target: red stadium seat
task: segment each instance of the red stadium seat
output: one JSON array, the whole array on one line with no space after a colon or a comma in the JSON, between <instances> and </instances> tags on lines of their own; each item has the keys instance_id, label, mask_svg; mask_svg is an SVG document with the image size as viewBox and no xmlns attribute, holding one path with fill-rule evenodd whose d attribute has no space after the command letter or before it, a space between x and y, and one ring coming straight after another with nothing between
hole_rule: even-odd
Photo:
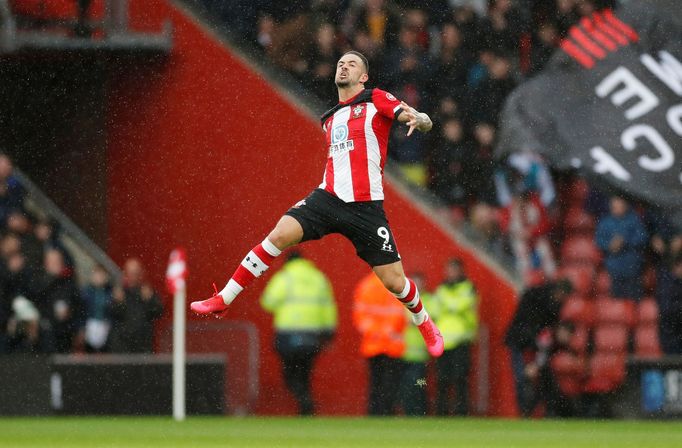
<instances>
[{"instance_id":1,"label":"red stadium seat","mask_svg":"<svg viewBox=\"0 0 682 448\"><path fill-rule=\"evenodd\" d=\"M596 322L598 325L605 324L621 324L632 328L636 322L636 302L626 299L615 299L606 297L602 297L595 300Z\"/></svg>"},{"instance_id":2,"label":"red stadium seat","mask_svg":"<svg viewBox=\"0 0 682 448\"><path fill-rule=\"evenodd\" d=\"M585 372L585 359L568 352L559 352L553 356L551 360L551 367L557 376L582 376Z\"/></svg>"},{"instance_id":3,"label":"red stadium seat","mask_svg":"<svg viewBox=\"0 0 682 448\"><path fill-rule=\"evenodd\" d=\"M558 277L567 279L571 281L575 294L587 297L591 296L592 292L594 277L594 269L590 266L578 264L577 264L563 266L558 273Z\"/></svg>"},{"instance_id":4,"label":"red stadium seat","mask_svg":"<svg viewBox=\"0 0 682 448\"><path fill-rule=\"evenodd\" d=\"M638 325L656 325L658 321L659 317L659 313L658 306L654 298L649 297L644 299L639 303L638 310Z\"/></svg>"},{"instance_id":5,"label":"red stadium seat","mask_svg":"<svg viewBox=\"0 0 682 448\"><path fill-rule=\"evenodd\" d=\"M601 263L602 257L602 253L596 245L591 237L581 236L567 238L562 245L561 250L562 263L566 264L579 263L593 266L597 266Z\"/></svg>"},{"instance_id":6,"label":"red stadium seat","mask_svg":"<svg viewBox=\"0 0 682 448\"><path fill-rule=\"evenodd\" d=\"M570 344L570 348L577 353L582 355L586 353L588 348L590 332L589 328L585 325L577 325L574 333L571 339Z\"/></svg>"},{"instance_id":7,"label":"red stadium seat","mask_svg":"<svg viewBox=\"0 0 682 448\"><path fill-rule=\"evenodd\" d=\"M658 331L658 325L644 325L637 328L635 332L635 355L640 357L653 358L657 358L662 356L662 351L660 347Z\"/></svg>"},{"instance_id":8,"label":"red stadium seat","mask_svg":"<svg viewBox=\"0 0 682 448\"><path fill-rule=\"evenodd\" d=\"M593 217L582 208L572 207L565 213L563 224L563 228L565 236L583 235L592 237L595 229L595 221Z\"/></svg>"},{"instance_id":9,"label":"red stadium seat","mask_svg":"<svg viewBox=\"0 0 682 448\"><path fill-rule=\"evenodd\" d=\"M626 373L625 366L626 358L626 354L608 353L597 352L591 357L588 368L589 374L588 378L583 389L584 392L593 393L605 393L613 391L624 382Z\"/></svg>"},{"instance_id":10,"label":"red stadium seat","mask_svg":"<svg viewBox=\"0 0 682 448\"><path fill-rule=\"evenodd\" d=\"M626 353L628 344L628 328L624 325L613 324L615 325L603 325L597 326L594 330L594 344L596 351L603 352Z\"/></svg>"},{"instance_id":11,"label":"red stadium seat","mask_svg":"<svg viewBox=\"0 0 682 448\"><path fill-rule=\"evenodd\" d=\"M583 380L575 377L569 376L563 377L557 377L557 381L560 391L567 397L578 397L582 393L583 389Z\"/></svg>"},{"instance_id":12,"label":"red stadium seat","mask_svg":"<svg viewBox=\"0 0 682 448\"><path fill-rule=\"evenodd\" d=\"M560 317L562 321L570 321L577 325L591 326L594 320L594 316L593 303L580 296L574 295L566 299L562 306Z\"/></svg>"},{"instance_id":13,"label":"red stadium seat","mask_svg":"<svg viewBox=\"0 0 682 448\"><path fill-rule=\"evenodd\" d=\"M558 383L559 387L563 394L570 397L579 395L582 390L582 383L584 380L586 369L586 363L585 358L581 356L577 356L567 352L560 352L552 357L550 364Z\"/></svg>"},{"instance_id":14,"label":"red stadium seat","mask_svg":"<svg viewBox=\"0 0 682 448\"><path fill-rule=\"evenodd\" d=\"M595 281L595 294L598 296L606 296L610 295L611 287L611 280L609 275L606 270L602 270L597 273Z\"/></svg>"}]
</instances>

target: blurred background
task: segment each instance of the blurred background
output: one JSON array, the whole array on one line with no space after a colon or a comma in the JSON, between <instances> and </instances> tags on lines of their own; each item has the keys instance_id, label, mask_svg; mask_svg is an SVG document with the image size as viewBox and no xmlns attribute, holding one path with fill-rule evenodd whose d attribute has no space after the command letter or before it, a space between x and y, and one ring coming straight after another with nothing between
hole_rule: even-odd
<instances>
[{"instance_id":1,"label":"blurred background","mask_svg":"<svg viewBox=\"0 0 682 448\"><path fill-rule=\"evenodd\" d=\"M345 0L250 1L242 0L0 0L0 384L0 415L170 413L171 295L165 291L164 276L170 250L184 246L189 263L188 294L192 301L210 296L212 281L222 286L245 254L289 208L320 183L326 153L317 118L337 102L334 74L339 56L353 48L369 58L369 86L386 90L433 118L433 131L406 138L404 126L393 126L386 172L386 208L408 275L419 276L452 335L453 365L438 364L416 353L424 350L411 338L409 324L396 327L403 347L377 353L394 360L390 384L406 383L400 395L418 396L407 404L394 397L384 414L428 415L641 417L681 415L682 351L682 240L679 172L664 178L682 155L678 105L682 82L679 4L671 0ZM260 304L264 288L286 263L281 256L266 275L237 298L224 320L188 319L188 412L207 414L295 414L303 411L274 346L277 329ZM301 245L300 251L328 280L339 319L309 373L315 415L364 415L373 385L360 327L353 318L368 269L342 237ZM452 286L469 282L476 294L467 318L458 313L461 291ZM629 111L651 96L657 101L643 113ZM620 66L637 79L612 78ZM625 114L633 129L615 120ZM640 56L647 54L656 59L647 65Z\"/></svg>"}]
</instances>

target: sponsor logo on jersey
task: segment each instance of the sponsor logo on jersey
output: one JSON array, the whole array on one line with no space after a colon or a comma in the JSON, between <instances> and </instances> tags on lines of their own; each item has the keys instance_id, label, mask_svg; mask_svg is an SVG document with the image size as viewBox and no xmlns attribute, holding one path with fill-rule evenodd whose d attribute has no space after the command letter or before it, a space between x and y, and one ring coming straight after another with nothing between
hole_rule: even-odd
<instances>
[{"instance_id":1,"label":"sponsor logo on jersey","mask_svg":"<svg viewBox=\"0 0 682 448\"><path fill-rule=\"evenodd\" d=\"M336 125L332 130L331 135L331 140L332 144L334 144L347 140L349 132L347 124Z\"/></svg>"},{"instance_id":2,"label":"sponsor logo on jersey","mask_svg":"<svg viewBox=\"0 0 682 448\"><path fill-rule=\"evenodd\" d=\"M353 140L348 140L349 131L347 124L342 124L334 127L331 132L331 141L332 143L329 147L329 157L333 157L341 155L354 149L354 145Z\"/></svg>"},{"instance_id":3,"label":"sponsor logo on jersey","mask_svg":"<svg viewBox=\"0 0 682 448\"><path fill-rule=\"evenodd\" d=\"M353 140L347 140L341 142L330 145L329 150L329 157L333 157L341 155L350 151L354 149Z\"/></svg>"}]
</instances>

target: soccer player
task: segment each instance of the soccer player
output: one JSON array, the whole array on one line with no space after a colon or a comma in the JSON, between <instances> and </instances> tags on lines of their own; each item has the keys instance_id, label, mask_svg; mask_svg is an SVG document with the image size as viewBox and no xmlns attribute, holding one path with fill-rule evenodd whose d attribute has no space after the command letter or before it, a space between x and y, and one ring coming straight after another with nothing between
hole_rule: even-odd
<instances>
[{"instance_id":1,"label":"soccer player","mask_svg":"<svg viewBox=\"0 0 682 448\"><path fill-rule=\"evenodd\" d=\"M430 354L436 358L443 353L443 339L420 300L419 292L414 282L405 276L399 253L383 208L383 170L386 160L390 128L395 119L408 126L407 136L411 135L415 129L425 133L431 130L432 123L428 115L417 111L387 92L377 89L365 89L364 85L368 80L368 61L360 52L348 51L338 61L335 78L340 102L321 117L321 125L325 135L328 156L322 183L305 198L288 210L265 239L248 253L223 289L208 299L191 303L191 310L199 314L222 316L235 297L256 278L263 274L282 251L301 242L319 239L328 234L340 233L352 242L359 257L369 264L387 289L409 310L425 341Z\"/></svg>"}]
</instances>

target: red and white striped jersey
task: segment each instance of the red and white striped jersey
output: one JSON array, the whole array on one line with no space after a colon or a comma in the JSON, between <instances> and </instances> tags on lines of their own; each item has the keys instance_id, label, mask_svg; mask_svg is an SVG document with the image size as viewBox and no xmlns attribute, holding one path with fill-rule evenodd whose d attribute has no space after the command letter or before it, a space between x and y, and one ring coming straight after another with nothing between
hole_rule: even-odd
<instances>
[{"instance_id":1,"label":"red and white striped jersey","mask_svg":"<svg viewBox=\"0 0 682 448\"><path fill-rule=\"evenodd\" d=\"M321 121L328 150L328 157L321 188L335 195L345 202L353 202L383 200L383 169L386 161L389 133L393 120L401 113L400 102L391 94L376 88L364 90L348 101L338 104L322 116Z\"/></svg>"}]
</instances>

